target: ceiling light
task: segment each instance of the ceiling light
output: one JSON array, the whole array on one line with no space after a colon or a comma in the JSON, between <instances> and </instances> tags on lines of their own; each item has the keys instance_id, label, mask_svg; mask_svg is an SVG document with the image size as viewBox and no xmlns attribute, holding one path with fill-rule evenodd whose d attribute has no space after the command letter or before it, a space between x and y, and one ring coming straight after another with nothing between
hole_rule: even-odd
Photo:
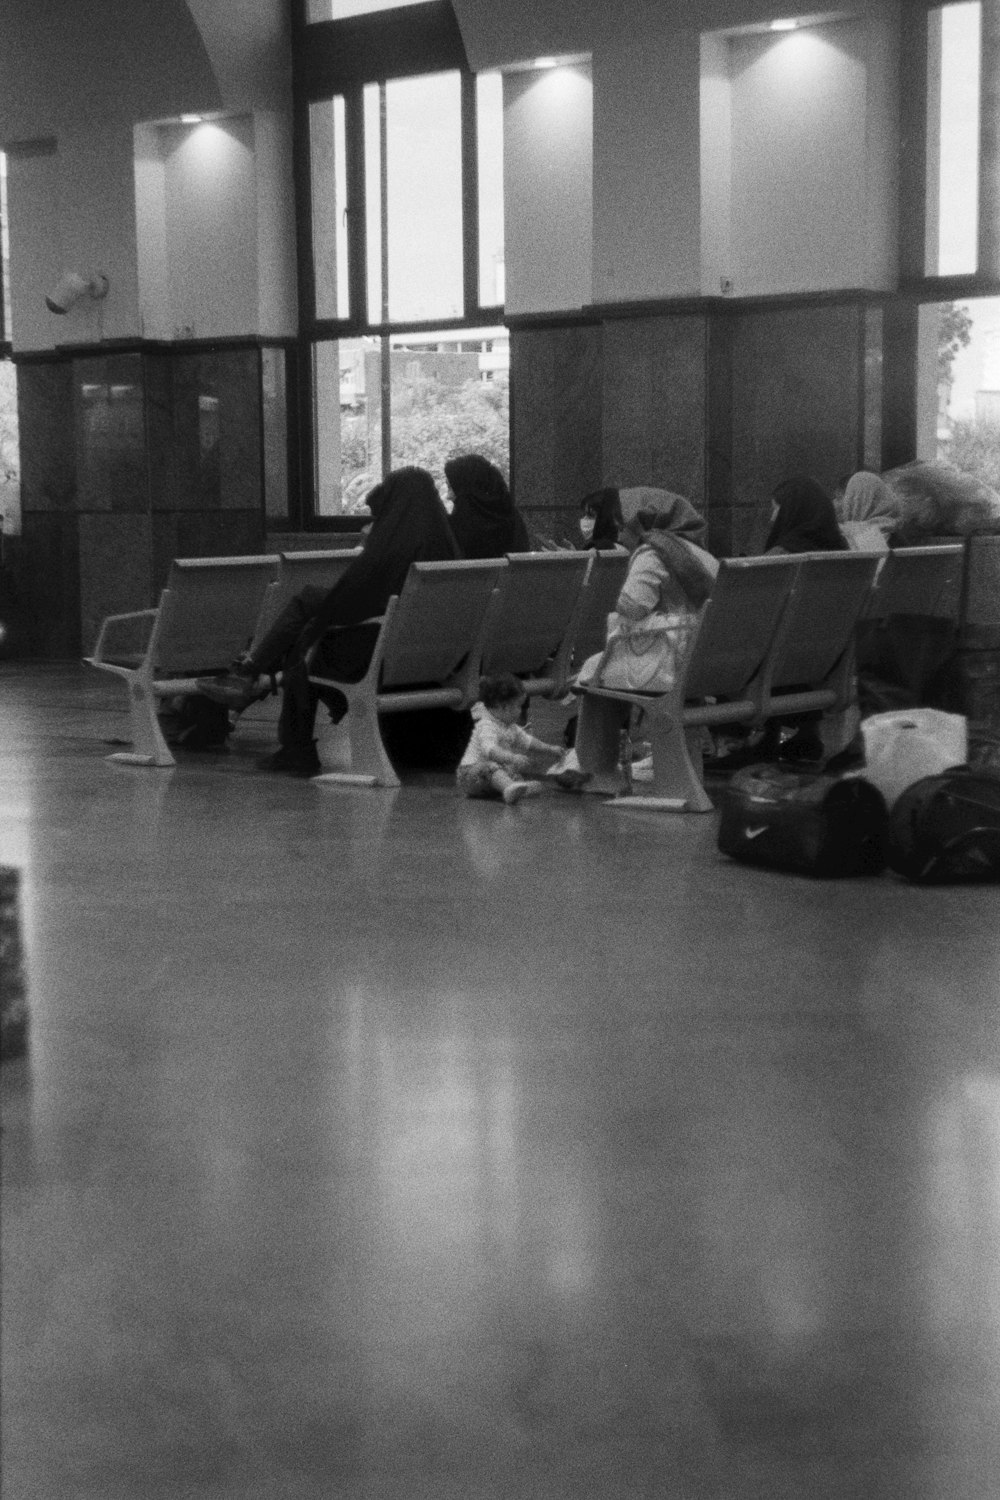
<instances>
[{"instance_id":1,"label":"ceiling light","mask_svg":"<svg viewBox=\"0 0 1000 1500\"><path fill-rule=\"evenodd\" d=\"M199 114L182 114L180 118L182 124L198 124L203 122L203 117Z\"/></svg>"},{"instance_id":2,"label":"ceiling light","mask_svg":"<svg viewBox=\"0 0 1000 1500\"><path fill-rule=\"evenodd\" d=\"M550 69L557 66L557 60L553 57L543 57L536 59L534 65L536 69Z\"/></svg>"},{"instance_id":3,"label":"ceiling light","mask_svg":"<svg viewBox=\"0 0 1000 1500\"><path fill-rule=\"evenodd\" d=\"M794 19L779 19L771 22L769 27L773 31L789 31L797 28L798 22Z\"/></svg>"}]
</instances>

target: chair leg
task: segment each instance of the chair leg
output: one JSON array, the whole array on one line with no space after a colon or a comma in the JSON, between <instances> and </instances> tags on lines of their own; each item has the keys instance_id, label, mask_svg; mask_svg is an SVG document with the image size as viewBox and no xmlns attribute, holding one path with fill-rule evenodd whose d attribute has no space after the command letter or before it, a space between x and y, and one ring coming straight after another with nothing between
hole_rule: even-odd
<instances>
[{"instance_id":1,"label":"chair leg","mask_svg":"<svg viewBox=\"0 0 1000 1500\"><path fill-rule=\"evenodd\" d=\"M132 752L116 752L106 758L117 763L165 768L176 766L176 762L163 736L157 714L156 697L150 682L131 674L125 681L129 697L130 725L133 747Z\"/></svg>"},{"instance_id":2,"label":"chair leg","mask_svg":"<svg viewBox=\"0 0 1000 1500\"><path fill-rule=\"evenodd\" d=\"M576 748L582 770L590 773L590 780L583 789L588 793L616 796L624 789L624 778L618 767L622 728L626 721L627 706L616 700L584 694L580 702L576 738Z\"/></svg>"},{"instance_id":3,"label":"chair leg","mask_svg":"<svg viewBox=\"0 0 1000 1500\"><path fill-rule=\"evenodd\" d=\"M345 723L349 734L351 754L350 780L356 784L361 776L371 784L389 787L400 787L400 781L385 749L380 732L377 709L373 703L359 697L351 700ZM329 773L329 780L336 780L338 772Z\"/></svg>"},{"instance_id":4,"label":"chair leg","mask_svg":"<svg viewBox=\"0 0 1000 1500\"><path fill-rule=\"evenodd\" d=\"M677 810L705 813L714 811L714 804L705 790L702 779L701 729L697 728L683 730L668 720L649 715L648 732L652 747L653 781L648 790L651 797L671 802Z\"/></svg>"}]
</instances>

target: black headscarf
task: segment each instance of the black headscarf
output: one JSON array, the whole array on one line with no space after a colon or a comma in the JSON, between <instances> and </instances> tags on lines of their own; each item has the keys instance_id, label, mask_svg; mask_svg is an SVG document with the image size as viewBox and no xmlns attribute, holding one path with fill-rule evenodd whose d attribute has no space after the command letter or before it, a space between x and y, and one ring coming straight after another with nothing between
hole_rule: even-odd
<instances>
[{"instance_id":1,"label":"black headscarf","mask_svg":"<svg viewBox=\"0 0 1000 1500\"><path fill-rule=\"evenodd\" d=\"M817 481L807 476L798 476L780 483L771 497L779 509L765 543L765 552L777 548L787 553L847 550L847 544L838 526L832 499Z\"/></svg>"},{"instance_id":2,"label":"black headscarf","mask_svg":"<svg viewBox=\"0 0 1000 1500\"><path fill-rule=\"evenodd\" d=\"M414 466L392 471L366 498L374 518L362 551L331 590L300 639L299 646L303 651L331 627L353 625L382 613L390 597L400 593L411 564L418 561L445 561L460 557L446 511L430 473Z\"/></svg>"},{"instance_id":3,"label":"black headscarf","mask_svg":"<svg viewBox=\"0 0 1000 1500\"><path fill-rule=\"evenodd\" d=\"M480 455L470 454L449 459L444 466L445 475L456 499L450 519L452 531L462 556L468 559L500 557L509 552L525 552L530 550L530 540L523 520L516 510L504 477L494 465Z\"/></svg>"},{"instance_id":4,"label":"black headscarf","mask_svg":"<svg viewBox=\"0 0 1000 1500\"><path fill-rule=\"evenodd\" d=\"M623 523L617 487L605 487L584 496L580 506L581 514L592 514L595 521L594 531L582 550L593 549L608 549L617 545L618 535Z\"/></svg>"}]
</instances>

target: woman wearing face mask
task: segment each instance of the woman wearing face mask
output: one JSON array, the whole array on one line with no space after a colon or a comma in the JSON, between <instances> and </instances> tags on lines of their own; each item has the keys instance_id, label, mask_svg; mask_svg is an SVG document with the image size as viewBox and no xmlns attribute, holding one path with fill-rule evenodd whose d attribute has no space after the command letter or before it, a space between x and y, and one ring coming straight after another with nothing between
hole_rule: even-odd
<instances>
[{"instance_id":1,"label":"woman wearing face mask","mask_svg":"<svg viewBox=\"0 0 1000 1500\"><path fill-rule=\"evenodd\" d=\"M582 549L608 550L616 546L623 521L618 488L606 487L584 496L580 506L579 532L582 538Z\"/></svg>"}]
</instances>

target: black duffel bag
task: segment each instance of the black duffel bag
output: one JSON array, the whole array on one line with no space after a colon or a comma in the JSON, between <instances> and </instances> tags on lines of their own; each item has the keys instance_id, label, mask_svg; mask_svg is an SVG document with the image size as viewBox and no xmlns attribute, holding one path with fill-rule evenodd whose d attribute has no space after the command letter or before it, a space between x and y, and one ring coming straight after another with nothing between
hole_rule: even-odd
<instances>
[{"instance_id":1,"label":"black duffel bag","mask_svg":"<svg viewBox=\"0 0 1000 1500\"><path fill-rule=\"evenodd\" d=\"M737 772L723 794L717 848L737 861L826 878L878 874L885 868L888 814L883 796L873 785L857 777L793 770L763 763Z\"/></svg>"},{"instance_id":2,"label":"black duffel bag","mask_svg":"<svg viewBox=\"0 0 1000 1500\"><path fill-rule=\"evenodd\" d=\"M926 883L1000 880L1000 775L961 766L918 781L903 791L893 804L889 827L888 862L894 871L912 881Z\"/></svg>"}]
</instances>

